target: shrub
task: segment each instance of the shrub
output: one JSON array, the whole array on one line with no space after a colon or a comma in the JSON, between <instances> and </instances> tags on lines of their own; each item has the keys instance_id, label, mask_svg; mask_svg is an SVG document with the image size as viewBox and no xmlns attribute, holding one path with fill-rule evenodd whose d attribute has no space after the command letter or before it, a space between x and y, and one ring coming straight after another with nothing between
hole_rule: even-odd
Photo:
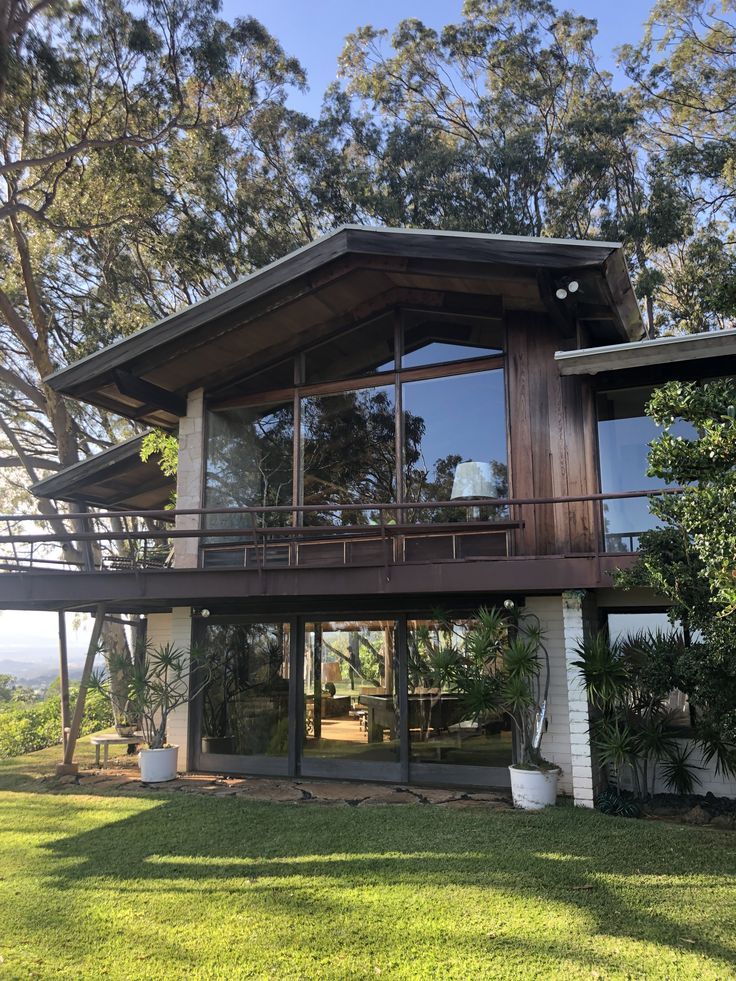
<instances>
[{"instance_id":1,"label":"shrub","mask_svg":"<svg viewBox=\"0 0 736 981\"><path fill-rule=\"evenodd\" d=\"M49 747L61 743L61 718L60 695L54 694L39 702L24 704L7 704L0 711L0 759L9 758ZM84 735L110 726L113 722L109 700L95 692L88 691L80 733ZM72 707L77 693L73 690L71 694Z\"/></svg>"}]
</instances>

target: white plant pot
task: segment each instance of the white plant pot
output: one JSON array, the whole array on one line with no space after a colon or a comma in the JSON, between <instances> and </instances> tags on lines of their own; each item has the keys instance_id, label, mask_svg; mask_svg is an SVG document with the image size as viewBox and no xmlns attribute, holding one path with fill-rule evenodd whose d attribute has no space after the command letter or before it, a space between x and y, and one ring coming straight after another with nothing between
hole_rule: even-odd
<instances>
[{"instance_id":1,"label":"white plant pot","mask_svg":"<svg viewBox=\"0 0 736 981\"><path fill-rule=\"evenodd\" d=\"M511 764L509 768L513 801L515 807L527 810L538 810L556 803L558 778L560 773L559 768L547 769L520 769Z\"/></svg>"},{"instance_id":2,"label":"white plant pot","mask_svg":"<svg viewBox=\"0 0 736 981\"><path fill-rule=\"evenodd\" d=\"M142 782L153 783L169 781L176 778L177 772L178 746L171 746L166 748L156 749L141 749L138 755Z\"/></svg>"}]
</instances>

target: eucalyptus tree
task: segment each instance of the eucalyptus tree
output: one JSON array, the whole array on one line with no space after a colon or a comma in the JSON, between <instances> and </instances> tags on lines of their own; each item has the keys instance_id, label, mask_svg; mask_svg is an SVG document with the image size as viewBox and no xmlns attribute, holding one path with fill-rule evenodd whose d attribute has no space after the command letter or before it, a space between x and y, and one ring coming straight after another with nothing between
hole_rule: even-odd
<instances>
[{"instance_id":1,"label":"eucalyptus tree","mask_svg":"<svg viewBox=\"0 0 736 981\"><path fill-rule=\"evenodd\" d=\"M656 295L662 330L695 332L733 326L736 313L736 268L733 261L733 228L736 211L736 6L732 0L658 0L651 12L642 42L622 49L622 62L632 82L632 92L641 117L640 138L643 153L656 161L662 183L668 188L671 201L678 200L679 234L671 229L659 245L656 261L660 271L651 286ZM665 209L658 209L665 223L674 216Z\"/></svg>"},{"instance_id":2,"label":"eucalyptus tree","mask_svg":"<svg viewBox=\"0 0 736 981\"><path fill-rule=\"evenodd\" d=\"M65 402L44 380L54 369L134 330L238 276L247 264L248 227L241 211L232 216L231 198L258 168L262 156L253 135L262 120L283 110L288 86L304 84L303 70L254 19L227 23L219 19L215 0L148 0L136 5L120 0L93 0L83 5L59 0L31 5L20 0L4 7L0 22L0 418L0 459L3 469L2 500L7 507L39 509L55 531L75 531L77 527L64 521L65 507L50 501L28 502L27 486L48 471L64 467L130 433L130 425L91 408ZM63 548L66 560L79 562L80 551L71 542Z\"/></svg>"},{"instance_id":3,"label":"eucalyptus tree","mask_svg":"<svg viewBox=\"0 0 736 981\"><path fill-rule=\"evenodd\" d=\"M140 18L118 0L96 0L85 7L59 2L40 10L9 48L0 132L1 215L0 234L3 268L0 278L0 406L3 422L4 464L34 481L41 471L74 463L81 454L108 444L121 436L121 426L96 412L67 405L43 380L59 365L150 322L239 275L248 257L232 245L249 237L241 211L230 217L229 197L257 166L258 152L251 135L258 121L283 106L287 86L303 84L303 72L255 20L227 24L217 18L215 3L150 0L139 8ZM229 165L235 153L243 161L238 172Z\"/></svg>"}]
</instances>

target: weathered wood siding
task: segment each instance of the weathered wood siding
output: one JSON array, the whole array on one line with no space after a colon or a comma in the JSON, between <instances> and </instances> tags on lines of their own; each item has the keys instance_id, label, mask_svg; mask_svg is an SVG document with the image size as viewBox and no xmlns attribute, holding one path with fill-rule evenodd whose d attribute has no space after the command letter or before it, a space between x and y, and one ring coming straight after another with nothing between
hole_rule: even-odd
<instances>
[{"instance_id":1,"label":"weathered wood siding","mask_svg":"<svg viewBox=\"0 0 736 981\"><path fill-rule=\"evenodd\" d=\"M589 381L576 377L561 377L554 361L554 353L571 345L548 318L540 314L512 311L507 314L507 352L510 483L512 496L518 498L543 498L594 493L598 491L594 403ZM524 506L519 513L526 525L517 537L518 554L558 554L593 550L593 504L580 504Z\"/></svg>"}]
</instances>

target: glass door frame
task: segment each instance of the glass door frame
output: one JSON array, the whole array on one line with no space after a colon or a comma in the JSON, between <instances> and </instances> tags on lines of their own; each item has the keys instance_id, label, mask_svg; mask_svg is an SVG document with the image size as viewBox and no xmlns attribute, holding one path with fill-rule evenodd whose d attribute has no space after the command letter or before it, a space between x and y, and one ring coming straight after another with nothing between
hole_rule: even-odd
<instances>
[{"instance_id":1,"label":"glass door frame","mask_svg":"<svg viewBox=\"0 0 736 981\"><path fill-rule=\"evenodd\" d=\"M428 612L325 612L320 602L321 612L296 615L218 615L207 621L194 621L193 640L195 647L205 623L289 623L289 687L288 706L289 724L286 756L212 754L201 752L201 736L203 705L202 693L191 703L189 712L190 764L194 770L213 773L298 778L333 778L346 780L496 789L510 787L508 767L467 765L448 763L414 763L410 761L409 700L407 625L409 620L426 619ZM303 756L303 741L305 708L304 669L306 624L332 621L390 620L395 622L395 682L397 689L399 712L399 757L397 762L361 762L348 759L325 759Z\"/></svg>"},{"instance_id":2,"label":"glass door frame","mask_svg":"<svg viewBox=\"0 0 736 981\"><path fill-rule=\"evenodd\" d=\"M292 738L294 703L294 679L298 651L296 646L297 618L293 616L261 615L246 616L242 615L219 615L207 620L198 619L193 621L193 646L200 644L203 631L208 624L289 624L289 675L287 756L279 756L206 753L202 751L202 728L204 697L203 690L190 704L189 721L190 753L193 770L226 774L240 774L289 777L296 774L292 755Z\"/></svg>"},{"instance_id":3,"label":"glass door frame","mask_svg":"<svg viewBox=\"0 0 736 981\"><path fill-rule=\"evenodd\" d=\"M399 708L399 759L394 762L362 762L346 759L329 759L305 756L303 752L303 740L298 737L304 732L305 694L304 685L305 629L306 623L320 623L331 622L324 614L302 616L298 618L299 622L297 630L298 646L301 656L296 686L297 713L294 717L293 731L298 771L297 775L308 777L407 783L409 778L408 767L408 744L409 730L406 724L408 708L408 666L406 654L406 618L403 614L391 613L382 615L338 613L335 620L392 620L395 624L394 664Z\"/></svg>"}]
</instances>

